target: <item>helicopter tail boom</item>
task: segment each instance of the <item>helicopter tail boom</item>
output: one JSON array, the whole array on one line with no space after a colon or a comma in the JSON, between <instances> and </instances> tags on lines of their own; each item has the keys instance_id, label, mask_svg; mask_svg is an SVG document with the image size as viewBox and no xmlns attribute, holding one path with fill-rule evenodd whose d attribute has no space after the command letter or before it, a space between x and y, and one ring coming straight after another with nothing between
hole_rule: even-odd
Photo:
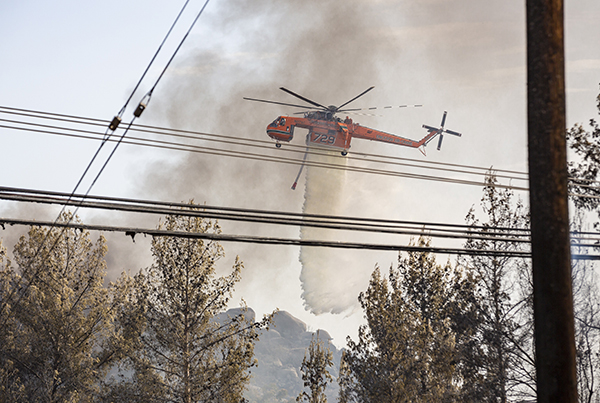
<instances>
[{"instance_id":1,"label":"helicopter tail boom","mask_svg":"<svg viewBox=\"0 0 600 403\"><path fill-rule=\"evenodd\" d=\"M426 143L432 135L429 135L419 141L414 140L403 137L362 126L355 125L355 126L351 132L353 137L399 145L413 148L417 148Z\"/></svg>"},{"instance_id":2,"label":"helicopter tail boom","mask_svg":"<svg viewBox=\"0 0 600 403\"><path fill-rule=\"evenodd\" d=\"M440 150L443 138L443 134L450 134L460 137L461 133L450 130L444 128L447 114L445 110L442 118L442 122L439 128L426 125L422 125L428 132L428 134L420 140L414 140L381 131L358 125L351 125L351 131L352 137L360 138L399 145L414 148L425 146L437 136L439 135L439 139L437 149Z\"/></svg>"}]
</instances>

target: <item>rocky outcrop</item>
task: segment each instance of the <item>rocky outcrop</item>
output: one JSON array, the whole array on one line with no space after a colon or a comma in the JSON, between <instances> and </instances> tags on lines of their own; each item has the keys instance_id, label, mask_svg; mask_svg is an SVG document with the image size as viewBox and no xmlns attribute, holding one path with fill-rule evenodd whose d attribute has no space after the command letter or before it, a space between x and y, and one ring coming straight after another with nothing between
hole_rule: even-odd
<instances>
[{"instance_id":1,"label":"rocky outcrop","mask_svg":"<svg viewBox=\"0 0 600 403\"><path fill-rule=\"evenodd\" d=\"M268 331L262 331L260 337L255 346L255 356L258 362L258 366L251 369L252 379L245 397L252 403L274 403L295 402L296 398L303 389L303 384L300 371L305 352L312 340L313 332L307 330L306 324L285 311L280 311L274 315L273 324ZM337 377L341 352L332 344L328 345L333 354L334 367L329 369L335 381L327 387L328 401L336 402L337 392ZM327 342L332 339L326 330L318 330L319 338ZM239 309L226 311L227 315L232 316L242 313ZM249 308L245 315L249 318L254 318L254 311Z\"/></svg>"}]
</instances>

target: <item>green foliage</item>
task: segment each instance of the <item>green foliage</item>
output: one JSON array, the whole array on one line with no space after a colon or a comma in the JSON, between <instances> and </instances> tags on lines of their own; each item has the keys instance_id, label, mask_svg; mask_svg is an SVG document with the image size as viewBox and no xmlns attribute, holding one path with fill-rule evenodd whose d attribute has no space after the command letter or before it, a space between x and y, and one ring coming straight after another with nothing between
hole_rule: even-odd
<instances>
[{"instance_id":1,"label":"green foliage","mask_svg":"<svg viewBox=\"0 0 600 403\"><path fill-rule=\"evenodd\" d=\"M119 317L122 343L127 360L123 367L134 371L133 380L113 380L110 397L134 401L211 402L240 402L250 376L248 371L255 363L253 351L258 329L267 322L254 323L254 318L247 317L245 308L236 316L229 318L222 317L230 298L243 266L237 257L231 275L216 277L215 264L224 254L223 249L218 243L188 238L158 237L152 240L154 264L131 279L124 275L116 286L125 297ZM191 217L168 216L160 227L170 231L199 232L220 232L218 225L210 221Z\"/></svg>"},{"instance_id":2,"label":"green foliage","mask_svg":"<svg viewBox=\"0 0 600 403\"><path fill-rule=\"evenodd\" d=\"M569 162L570 189L571 197L576 207L589 210L596 210L599 205L599 200L600 192L595 182L599 179L598 175L600 172L600 127L598 123L594 118L589 120L590 131L586 131L581 124L577 124L567 131L567 143L569 147L575 154L579 160ZM600 94L597 98L597 107L600 115Z\"/></svg>"},{"instance_id":3,"label":"green foliage","mask_svg":"<svg viewBox=\"0 0 600 403\"><path fill-rule=\"evenodd\" d=\"M333 366L333 355L329 348L325 345L323 341L319 339L319 333L317 330L316 337L314 333L312 339L306 352L300 369L302 373L303 387L308 388L309 392L304 391L297 397L296 401L301 402L305 401L311 403L326 403L327 399L325 394L325 390L328 383L332 382L333 378L327 369Z\"/></svg>"},{"instance_id":4,"label":"green foliage","mask_svg":"<svg viewBox=\"0 0 600 403\"><path fill-rule=\"evenodd\" d=\"M478 342L465 364L470 371L469 394L474 400L506 402L510 397L531 398L535 393L535 379L533 347L533 312L531 270L527 260L512 257L475 255L461 257L459 263L465 272L471 273L477 285L475 292L476 316L472 316L472 337ZM498 190L493 172L488 172L481 204L485 219L481 221L477 219L473 207L465 218L475 236L466 242L465 248L470 249L502 251L525 251L525 243L515 242L514 230L530 228L528 211L510 189Z\"/></svg>"},{"instance_id":5,"label":"green foliage","mask_svg":"<svg viewBox=\"0 0 600 403\"><path fill-rule=\"evenodd\" d=\"M399 259L398 269L391 268L386 279L376 270L373 274L367 291L358 297L368 323L360 328L358 342L348 339L348 350L340 367L340 402L380 401L385 402L505 402L512 398L526 398L535 393L535 382L532 337L532 293L529 267L523 259L478 255L461 257L455 267L437 265L432 254L413 252ZM466 219L474 236L467 241L465 248L503 251L524 250L524 246L509 233L510 228L528 228L528 211L510 190L497 190L494 176L489 173L480 206L486 218L482 223L476 218L475 209L471 209ZM428 240L422 238L417 242L422 246L428 245Z\"/></svg>"},{"instance_id":6,"label":"green foliage","mask_svg":"<svg viewBox=\"0 0 600 403\"><path fill-rule=\"evenodd\" d=\"M94 244L90 239L88 232L69 229L59 229L47 230L33 226L26 236L21 237L13 252L19 271L12 269L11 264L0 256L2 266L0 276L3 310L1 331L2 395L13 395L5 401L74 402L89 402L98 391L100 382L106 374L110 361L104 354L106 343L112 336L112 306L108 291L103 286L106 246L102 237ZM67 222L72 217L65 213L60 220Z\"/></svg>"},{"instance_id":7,"label":"green foliage","mask_svg":"<svg viewBox=\"0 0 600 403\"><path fill-rule=\"evenodd\" d=\"M597 273L593 262L579 260L573 262L572 272L575 322L575 336L577 356L577 374L579 402L597 402L600 391L598 385L597 378L600 371L600 293ZM592 181L597 181L600 170L600 156L599 152L600 138L600 127L594 118L589 120L590 131L586 131L581 124L577 124L567 131L568 145L578 158L577 162L570 162L569 166L570 182L570 199L576 207L571 224L571 230L575 232L584 232L589 221L586 211L595 211L600 218L598 199L599 194L597 185ZM578 253L584 254L589 252L589 248L581 248ZM600 94L597 98L598 111L600 112ZM596 221L593 225L597 230L600 224Z\"/></svg>"},{"instance_id":8,"label":"green foliage","mask_svg":"<svg viewBox=\"0 0 600 403\"><path fill-rule=\"evenodd\" d=\"M14 319L12 309L12 303L7 299L14 289L14 285L16 278L14 271L12 270L11 263L7 256L7 252L0 240L0 301L4 315L0 316L3 321L2 326L0 326L0 358L0 401L8 403L22 401L26 401L25 387L22 382L18 364L13 357L9 356L8 352L16 349L18 342L16 332L18 324Z\"/></svg>"},{"instance_id":9,"label":"green foliage","mask_svg":"<svg viewBox=\"0 0 600 403\"><path fill-rule=\"evenodd\" d=\"M448 265L441 267L430 253L410 252L407 257L400 258L398 268L391 267L387 279L381 276L379 269L374 270L367 291L358 296L368 324L360 327L357 343L348 338L348 349L344 357L344 365L348 367L343 370L340 401L417 402L451 402L459 400L461 380L456 369L458 360L457 335L453 325L453 316L457 298L455 290L463 288L464 279ZM428 240L422 238L417 242L422 246L428 245Z\"/></svg>"},{"instance_id":10,"label":"green foliage","mask_svg":"<svg viewBox=\"0 0 600 403\"><path fill-rule=\"evenodd\" d=\"M341 357L339 371L339 375L337 380L339 387L338 400L337 398L338 403L348 403L354 401L354 390L353 385L357 381L353 378L351 369L347 361L346 354L348 353L344 350Z\"/></svg>"},{"instance_id":11,"label":"green foliage","mask_svg":"<svg viewBox=\"0 0 600 403\"><path fill-rule=\"evenodd\" d=\"M596 402L600 393L597 382L597 378L600 371L600 291L598 287L598 277L593 264L583 261L577 261L573 268L573 277L575 321L575 337L577 356L577 370L578 392L580 402Z\"/></svg>"}]
</instances>

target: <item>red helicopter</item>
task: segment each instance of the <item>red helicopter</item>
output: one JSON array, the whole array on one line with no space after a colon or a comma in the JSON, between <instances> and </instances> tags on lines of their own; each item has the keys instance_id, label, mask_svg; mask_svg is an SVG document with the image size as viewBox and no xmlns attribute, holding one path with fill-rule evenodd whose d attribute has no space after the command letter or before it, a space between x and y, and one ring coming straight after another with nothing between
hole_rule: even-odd
<instances>
[{"instance_id":1,"label":"red helicopter","mask_svg":"<svg viewBox=\"0 0 600 403\"><path fill-rule=\"evenodd\" d=\"M373 86L340 106L325 106L311 100L282 87L279 89L313 106L300 105L243 97L247 100L301 108L311 110L303 113L304 117L280 116L267 126L267 134L276 141L276 147L281 147L281 142L290 142L293 137L295 127L305 128L309 130L306 141L307 145L307 151L304 156L304 162L307 156L309 147L314 146L340 150L343 156L347 156L352 138L358 138L388 143L415 148L424 147L439 134L439 139L437 149L441 149L443 134L446 133L460 137L461 133L445 129L446 110L443 115L440 128L425 125L421 126L429 132L426 136L418 141L362 126L354 122L348 116L343 120L335 116L336 113L347 112L355 112L364 109L358 108L342 109L347 105L365 94L374 88ZM292 188L294 190L304 166L303 162Z\"/></svg>"},{"instance_id":2,"label":"red helicopter","mask_svg":"<svg viewBox=\"0 0 600 403\"><path fill-rule=\"evenodd\" d=\"M282 87L281 90L314 106L300 105L243 97L248 100L307 109L312 111L302 112L304 117L280 116L267 126L267 134L277 142L276 146L281 148L281 142L288 142L292 140L295 127L308 129L307 145L337 149L345 156L349 151L352 138L358 138L388 143L415 148L425 146L439 134L439 139L437 149L440 151L444 133L461 137L461 133L445 129L446 111L443 115L440 128L425 125L421 126L429 132L420 140L414 140L362 126L354 122L348 116L343 120L335 116L336 113L364 110L359 108L342 109L347 105L365 94L374 88L373 86L340 106L325 106L311 100Z\"/></svg>"}]
</instances>

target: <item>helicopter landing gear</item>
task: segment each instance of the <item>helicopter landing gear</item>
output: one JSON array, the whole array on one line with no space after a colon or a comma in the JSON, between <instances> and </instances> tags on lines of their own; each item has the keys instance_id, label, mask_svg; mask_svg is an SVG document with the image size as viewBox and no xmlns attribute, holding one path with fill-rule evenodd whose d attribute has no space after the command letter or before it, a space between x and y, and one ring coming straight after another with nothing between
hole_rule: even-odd
<instances>
[{"instance_id":1,"label":"helicopter landing gear","mask_svg":"<svg viewBox=\"0 0 600 403\"><path fill-rule=\"evenodd\" d=\"M279 143L277 143L275 144L276 148L281 148L281 144Z\"/></svg>"},{"instance_id":2,"label":"helicopter landing gear","mask_svg":"<svg viewBox=\"0 0 600 403\"><path fill-rule=\"evenodd\" d=\"M348 153L348 151L344 150L345 151L341 151L341 155L344 156L346 156Z\"/></svg>"}]
</instances>

